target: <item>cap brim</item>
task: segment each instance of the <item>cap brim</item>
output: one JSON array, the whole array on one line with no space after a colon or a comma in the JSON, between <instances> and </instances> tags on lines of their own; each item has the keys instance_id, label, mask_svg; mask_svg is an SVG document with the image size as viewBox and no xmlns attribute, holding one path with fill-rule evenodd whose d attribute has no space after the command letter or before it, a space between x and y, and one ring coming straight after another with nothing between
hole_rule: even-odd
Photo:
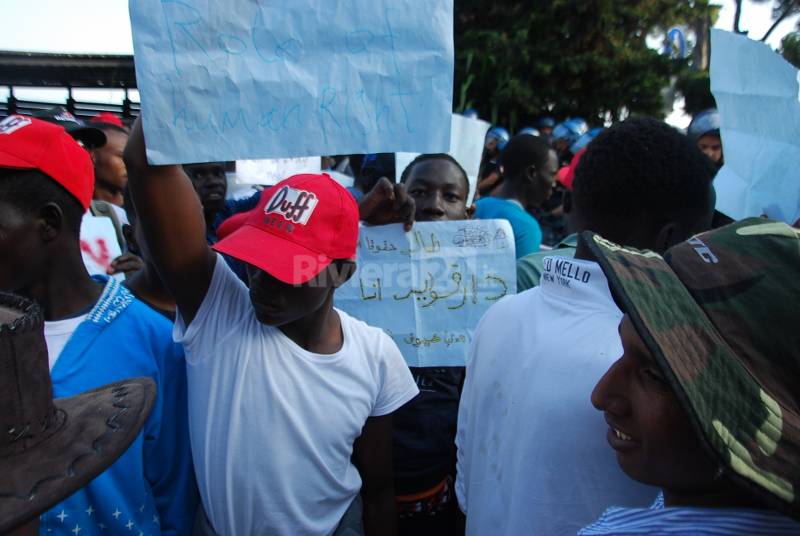
<instances>
[{"instance_id":1,"label":"cap brim","mask_svg":"<svg viewBox=\"0 0 800 536\"><path fill-rule=\"evenodd\" d=\"M0 149L0 168L29 169L33 169L37 167L26 160L20 158L17 156L6 152Z\"/></svg>"},{"instance_id":2,"label":"cap brim","mask_svg":"<svg viewBox=\"0 0 800 536\"><path fill-rule=\"evenodd\" d=\"M261 230L252 225L245 223L238 229L212 246L215 250L263 270L284 283L295 285L306 283L317 275L333 261L330 257L297 244L266 231Z\"/></svg>"},{"instance_id":3,"label":"cap brim","mask_svg":"<svg viewBox=\"0 0 800 536\"><path fill-rule=\"evenodd\" d=\"M59 415L60 428L49 438L19 454L2 459L2 479L0 485L0 534L4 534L44 512L86 485L115 462L136 438L151 410L156 397L155 383L151 378L143 377L120 381L72 397L53 400Z\"/></svg>"},{"instance_id":4,"label":"cap brim","mask_svg":"<svg viewBox=\"0 0 800 536\"><path fill-rule=\"evenodd\" d=\"M791 483L782 477L768 471L751 452L753 438L737 436L737 428L760 431L762 438L755 438L758 444L776 441L772 430L764 430L765 423L781 422L780 408L767 402L763 397L768 396L740 360L664 258L654 252L637 250L612 243L591 232L583 232L581 236L599 263L609 282L612 292L661 368L710 455L724 465L733 479L777 508L795 517L800 516ZM792 459L773 459L787 454L780 451L773 453L772 464L793 468L797 461ZM753 394L760 407L751 407L743 413L741 401L744 394Z\"/></svg>"},{"instance_id":5,"label":"cap brim","mask_svg":"<svg viewBox=\"0 0 800 536\"><path fill-rule=\"evenodd\" d=\"M101 130L94 127L86 126L77 126L73 127L65 127L65 129L74 139L79 140L88 148L98 148L103 146L106 144L107 140L105 133Z\"/></svg>"}]
</instances>

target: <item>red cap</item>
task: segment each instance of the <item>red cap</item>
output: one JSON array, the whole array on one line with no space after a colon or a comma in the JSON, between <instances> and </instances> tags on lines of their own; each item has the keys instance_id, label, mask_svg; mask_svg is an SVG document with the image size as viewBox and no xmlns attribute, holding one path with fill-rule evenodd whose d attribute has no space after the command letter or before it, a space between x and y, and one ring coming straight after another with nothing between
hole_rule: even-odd
<instances>
[{"instance_id":1,"label":"red cap","mask_svg":"<svg viewBox=\"0 0 800 536\"><path fill-rule=\"evenodd\" d=\"M302 284L316 276L334 260L355 258L358 235L359 211L353 196L327 174L302 174L287 178L264 192L257 206L244 217L236 219L223 230L229 234L213 246L215 250L257 267L287 284ZM230 226L239 228L230 232Z\"/></svg>"},{"instance_id":2,"label":"red cap","mask_svg":"<svg viewBox=\"0 0 800 536\"><path fill-rule=\"evenodd\" d=\"M26 116L12 115L0 122L0 168L37 169L51 178L63 187L79 201L85 211L91 203L94 186L94 173L93 166L89 153L78 144L61 126Z\"/></svg>"},{"instance_id":3,"label":"red cap","mask_svg":"<svg viewBox=\"0 0 800 536\"><path fill-rule=\"evenodd\" d=\"M101 112L95 116L90 119L90 122L95 123L107 123L116 125L120 127L124 128L124 125L121 119L116 115L110 112Z\"/></svg>"},{"instance_id":4,"label":"red cap","mask_svg":"<svg viewBox=\"0 0 800 536\"><path fill-rule=\"evenodd\" d=\"M584 147L574 155L569 165L561 168L557 174L557 180L569 190L573 190L573 183L575 176L575 171L582 156L586 151L588 147Z\"/></svg>"}]
</instances>

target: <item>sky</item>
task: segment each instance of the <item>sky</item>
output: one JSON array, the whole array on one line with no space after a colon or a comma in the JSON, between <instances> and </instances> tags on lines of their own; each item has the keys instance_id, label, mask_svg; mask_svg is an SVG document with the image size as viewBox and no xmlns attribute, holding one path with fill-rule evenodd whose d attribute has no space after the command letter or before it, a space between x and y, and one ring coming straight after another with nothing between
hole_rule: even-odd
<instances>
[{"instance_id":1,"label":"sky","mask_svg":"<svg viewBox=\"0 0 800 536\"><path fill-rule=\"evenodd\" d=\"M132 54L133 50L127 0L0 0L0 20L26 20L25 24L6 24L0 35L0 50L42 52L75 53ZM771 25L771 3L756 4L746 1L740 26L759 39ZM14 90L17 98L63 102L66 98L66 90L18 88ZM99 102L122 102L122 92L118 90L73 90L75 99ZM733 0L717 0L722 7L719 19L715 27L727 30L732 30L735 4ZM768 42L773 48L777 48L782 37L793 29L797 21L797 17L785 20L772 35ZM7 88L0 88L0 99L6 99L8 92ZM138 95L131 91L131 98L138 101Z\"/></svg>"}]
</instances>

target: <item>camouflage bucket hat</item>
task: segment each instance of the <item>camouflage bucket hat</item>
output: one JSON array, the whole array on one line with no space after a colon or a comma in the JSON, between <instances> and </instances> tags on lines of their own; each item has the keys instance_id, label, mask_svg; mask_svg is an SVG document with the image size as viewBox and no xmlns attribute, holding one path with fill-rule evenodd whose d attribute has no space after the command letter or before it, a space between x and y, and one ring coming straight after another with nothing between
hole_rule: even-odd
<instances>
[{"instance_id":1,"label":"camouflage bucket hat","mask_svg":"<svg viewBox=\"0 0 800 536\"><path fill-rule=\"evenodd\" d=\"M712 456L720 462L734 481L765 500L768 504L796 518L800 517L800 329L798 325L798 298L800 294L800 232L783 223L753 217L694 237L670 249L663 257L653 252L621 247L587 231L581 235L599 261L618 300L663 371Z\"/></svg>"}]
</instances>

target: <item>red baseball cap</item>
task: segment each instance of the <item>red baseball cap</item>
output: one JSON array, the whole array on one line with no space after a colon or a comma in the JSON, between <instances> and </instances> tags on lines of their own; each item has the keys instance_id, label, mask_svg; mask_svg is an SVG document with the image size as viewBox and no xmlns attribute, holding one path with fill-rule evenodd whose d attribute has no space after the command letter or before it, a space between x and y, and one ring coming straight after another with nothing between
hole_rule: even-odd
<instances>
[{"instance_id":1,"label":"red baseball cap","mask_svg":"<svg viewBox=\"0 0 800 536\"><path fill-rule=\"evenodd\" d=\"M61 126L26 116L12 115L0 122L0 168L37 169L51 178L63 187L78 200L85 211L91 203L94 187L94 169L89 153L76 142Z\"/></svg>"},{"instance_id":2,"label":"red baseball cap","mask_svg":"<svg viewBox=\"0 0 800 536\"><path fill-rule=\"evenodd\" d=\"M581 158L588 148L584 147L574 155L569 165L562 167L557 174L557 180L565 187L569 190L573 190L573 183L575 176L575 171Z\"/></svg>"},{"instance_id":3,"label":"red baseball cap","mask_svg":"<svg viewBox=\"0 0 800 536\"><path fill-rule=\"evenodd\" d=\"M125 127L122 121L116 114L109 112L101 112L90 119L90 123L107 123L116 125L120 127L125 128Z\"/></svg>"},{"instance_id":4,"label":"red baseball cap","mask_svg":"<svg viewBox=\"0 0 800 536\"><path fill-rule=\"evenodd\" d=\"M228 234L213 246L215 250L262 269L274 277L288 284L302 284L316 276L334 260L355 258L358 235L359 210L351 194L327 174L300 174L288 178L264 191L257 206L244 217L236 217L224 230Z\"/></svg>"}]
</instances>

